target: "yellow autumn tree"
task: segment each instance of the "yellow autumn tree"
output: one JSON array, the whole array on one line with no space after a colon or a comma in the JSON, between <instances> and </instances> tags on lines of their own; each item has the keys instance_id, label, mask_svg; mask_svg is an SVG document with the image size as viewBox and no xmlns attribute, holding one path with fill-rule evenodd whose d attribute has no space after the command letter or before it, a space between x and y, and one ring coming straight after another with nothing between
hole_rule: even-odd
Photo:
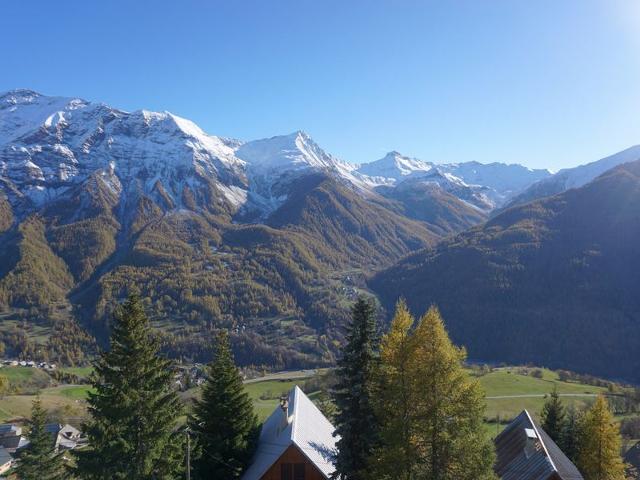
<instances>
[{"instance_id":1,"label":"yellow autumn tree","mask_svg":"<svg viewBox=\"0 0 640 480\"><path fill-rule=\"evenodd\" d=\"M492 467L495 459L493 444L487 439L483 429L484 398L480 385L465 372L463 365L466 355L465 349L454 346L449 338L439 311L433 306L421 319L412 331L414 320L403 302L399 302L388 334L383 337L381 344L377 402L377 416L381 425L381 446L371 464L376 478L411 480L485 480L495 478Z\"/></svg>"},{"instance_id":2,"label":"yellow autumn tree","mask_svg":"<svg viewBox=\"0 0 640 480\"><path fill-rule=\"evenodd\" d=\"M376 393L373 399L374 409L380 425L380 447L376 449L371 462L372 478L407 480L418 478L416 469L419 462L419 456L417 448L413 441L417 412L415 408L417 388L416 389L414 347L410 331L414 321L406 306L405 302L401 300L398 304L388 333L381 338L380 351L380 364L375 376Z\"/></svg>"},{"instance_id":3,"label":"yellow autumn tree","mask_svg":"<svg viewBox=\"0 0 640 480\"><path fill-rule=\"evenodd\" d=\"M603 395L599 395L592 407L586 412L581 423L581 435L579 440L577 465L586 480L625 480L625 467L620 455L621 447L621 440L619 426L615 423L607 402Z\"/></svg>"}]
</instances>

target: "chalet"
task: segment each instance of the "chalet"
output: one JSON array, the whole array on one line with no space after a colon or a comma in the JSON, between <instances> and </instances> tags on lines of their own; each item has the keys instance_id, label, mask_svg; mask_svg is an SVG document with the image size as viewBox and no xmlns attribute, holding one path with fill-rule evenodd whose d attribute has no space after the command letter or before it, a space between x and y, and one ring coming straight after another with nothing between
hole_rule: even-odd
<instances>
[{"instance_id":1,"label":"chalet","mask_svg":"<svg viewBox=\"0 0 640 480\"><path fill-rule=\"evenodd\" d=\"M584 480L579 471L554 442L534 421L528 411L524 410L521 414L516 417L495 439L497 458L495 470L501 480Z\"/></svg>"},{"instance_id":2,"label":"chalet","mask_svg":"<svg viewBox=\"0 0 640 480\"><path fill-rule=\"evenodd\" d=\"M55 441L55 450L58 451L75 449L86 444L86 439L82 437L81 432L73 426L66 424L65 425L59 424L47 424L45 427L45 431L51 434Z\"/></svg>"},{"instance_id":3,"label":"chalet","mask_svg":"<svg viewBox=\"0 0 640 480\"><path fill-rule=\"evenodd\" d=\"M334 427L306 395L296 386L281 400L281 404L263 424L256 453L248 470L244 474L241 480L327 480L333 472L336 438L333 437Z\"/></svg>"},{"instance_id":4,"label":"chalet","mask_svg":"<svg viewBox=\"0 0 640 480\"><path fill-rule=\"evenodd\" d=\"M13 458L9 452L5 448L0 446L0 475L5 473L12 467L13 463Z\"/></svg>"}]
</instances>

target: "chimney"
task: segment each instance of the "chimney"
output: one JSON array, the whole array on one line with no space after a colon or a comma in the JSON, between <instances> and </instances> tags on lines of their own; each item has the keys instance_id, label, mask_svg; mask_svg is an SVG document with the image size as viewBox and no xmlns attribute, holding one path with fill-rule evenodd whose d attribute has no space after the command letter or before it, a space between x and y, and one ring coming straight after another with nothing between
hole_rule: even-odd
<instances>
[{"instance_id":1,"label":"chimney","mask_svg":"<svg viewBox=\"0 0 640 480\"><path fill-rule=\"evenodd\" d=\"M288 425L289 421L289 404L288 395L283 395L285 396L280 397L280 407L282 411L283 415L282 428L284 428Z\"/></svg>"},{"instance_id":2,"label":"chimney","mask_svg":"<svg viewBox=\"0 0 640 480\"><path fill-rule=\"evenodd\" d=\"M524 452L527 459L531 457L531 455L535 454L538 449L538 436L535 430L530 428L525 428L526 438L526 442Z\"/></svg>"}]
</instances>

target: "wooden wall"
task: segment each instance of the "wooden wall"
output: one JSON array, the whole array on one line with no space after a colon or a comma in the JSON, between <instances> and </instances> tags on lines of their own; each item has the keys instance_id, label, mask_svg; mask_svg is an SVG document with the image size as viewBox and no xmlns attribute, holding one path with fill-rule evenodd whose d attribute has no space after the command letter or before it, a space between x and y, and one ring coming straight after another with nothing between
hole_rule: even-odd
<instances>
[{"instance_id":1,"label":"wooden wall","mask_svg":"<svg viewBox=\"0 0 640 480\"><path fill-rule=\"evenodd\" d=\"M282 480L281 475L281 464L285 463L296 464L305 464L305 480L325 480L326 478L300 451L296 446L291 445L283 454L261 478L261 480Z\"/></svg>"}]
</instances>

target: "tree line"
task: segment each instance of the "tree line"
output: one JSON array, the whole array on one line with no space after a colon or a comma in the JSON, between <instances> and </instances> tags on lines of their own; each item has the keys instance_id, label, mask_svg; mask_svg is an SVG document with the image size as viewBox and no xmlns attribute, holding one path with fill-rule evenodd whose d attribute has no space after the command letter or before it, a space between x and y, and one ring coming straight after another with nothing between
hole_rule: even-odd
<instances>
[{"instance_id":1,"label":"tree line","mask_svg":"<svg viewBox=\"0 0 640 480\"><path fill-rule=\"evenodd\" d=\"M22 480L56 480L64 478L103 480L111 479L164 480L183 478L240 478L256 449L260 426L234 360L226 330L216 337L213 360L208 366L207 379L191 412L187 414L173 385L170 362L161 355L158 339L153 335L139 297L133 294L115 313L109 349L97 359L88 400L90 419L82 426L90 446L73 452L74 460L67 463L42 434L44 418L39 400L34 403L31 428L32 446L21 459L16 474ZM399 302L387 333L380 334L373 305L361 298L354 305L331 396L336 429L335 480L399 479L406 480L494 480L495 450L483 427L484 395L479 382L464 369L465 350L452 344L438 309L433 306L417 321L403 302ZM567 410L554 391L542 412L542 427L578 465L587 480L624 480L619 431L604 397L599 397L591 409L583 413Z\"/></svg>"}]
</instances>

